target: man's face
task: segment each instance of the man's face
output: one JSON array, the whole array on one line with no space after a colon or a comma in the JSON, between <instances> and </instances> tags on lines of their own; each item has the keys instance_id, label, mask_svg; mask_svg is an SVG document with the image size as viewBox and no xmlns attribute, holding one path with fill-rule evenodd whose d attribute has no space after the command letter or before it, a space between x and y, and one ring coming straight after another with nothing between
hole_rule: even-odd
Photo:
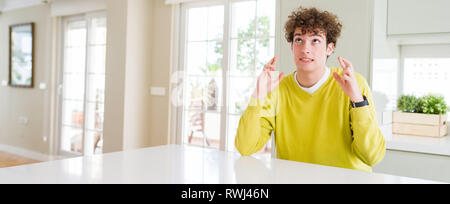
<instances>
[{"instance_id":1,"label":"man's face","mask_svg":"<svg viewBox=\"0 0 450 204\"><path fill-rule=\"evenodd\" d=\"M295 63L298 69L302 71L309 72L314 71L323 67L324 67L328 56L334 51L334 44L330 43L327 45L325 33L323 32L318 32L318 34L311 33L307 33L303 35L301 28L297 28L294 34L293 41L291 45L291 49L293 53Z\"/></svg>"}]
</instances>

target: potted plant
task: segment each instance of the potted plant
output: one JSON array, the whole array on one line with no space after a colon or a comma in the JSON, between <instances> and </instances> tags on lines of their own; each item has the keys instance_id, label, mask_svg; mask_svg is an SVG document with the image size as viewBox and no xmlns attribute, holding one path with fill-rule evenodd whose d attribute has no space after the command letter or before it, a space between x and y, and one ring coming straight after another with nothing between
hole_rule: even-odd
<instances>
[{"instance_id":1,"label":"potted plant","mask_svg":"<svg viewBox=\"0 0 450 204\"><path fill-rule=\"evenodd\" d=\"M400 111L393 112L392 122L393 121L392 131L394 134L415 135L421 136L440 137L447 135L448 131L447 122L447 113L449 109L445 102L444 97L433 94L428 94L428 95L418 98L412 95L402 95L397 101L397 109Z\"/></svg>"}]
</instances>

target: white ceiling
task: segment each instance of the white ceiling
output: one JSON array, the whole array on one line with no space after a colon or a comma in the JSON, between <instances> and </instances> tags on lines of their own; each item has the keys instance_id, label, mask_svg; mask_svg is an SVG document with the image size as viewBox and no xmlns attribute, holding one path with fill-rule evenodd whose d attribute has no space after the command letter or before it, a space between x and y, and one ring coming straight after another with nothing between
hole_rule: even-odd
<instances>
[{"instance_id":1,"label":"white ceiling","mask_svg":"<svg viewBox=\"0 0 450 204\"><path fill-rule=\"evenodd\" d=\"M0 0L0 11L8 11L16 9L28 7L47 3L52 1L54 0Z\"/></svg>"}]
</instances>

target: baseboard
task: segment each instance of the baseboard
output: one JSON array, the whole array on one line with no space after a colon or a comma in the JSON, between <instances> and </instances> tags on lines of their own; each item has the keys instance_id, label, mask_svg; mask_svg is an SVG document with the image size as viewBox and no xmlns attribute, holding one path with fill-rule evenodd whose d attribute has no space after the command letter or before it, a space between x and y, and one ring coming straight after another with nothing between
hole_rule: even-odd
<instances>
[{"instance_id":1,"label":"baseboard","mask_svg":"<svg viewBox=\"0 0 450 204\"><path fill-rule=\"evenodd\" d=\"M22 148L12 146L8 145L0 144L0 151L5 152L16 155L32 159L40 161L50 161L59 159L59 157L36 152Z\"/></svg>"}]
</instances>

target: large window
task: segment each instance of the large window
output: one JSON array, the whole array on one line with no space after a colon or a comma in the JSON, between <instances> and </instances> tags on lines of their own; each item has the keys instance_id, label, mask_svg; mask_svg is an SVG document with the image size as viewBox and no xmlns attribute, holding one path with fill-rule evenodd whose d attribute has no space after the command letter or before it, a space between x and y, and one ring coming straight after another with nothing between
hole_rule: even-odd
<instances>
[{"instance_id":1,"label":"large window","mask_svg":"<svg viewBox=\"0 0 450 204\"><path fill-rule=\"evenodd\" d=\"M60 152L65 153L89 155L102 152L103 125L104 115L105 64L106 38L106 16L101 13L79 16L63 18L63 59L61 75L61 90L60 99L61 103L60 136Z\"/></svg>"},{"instance_id":2,"label":"large window","mask_svg":"<svg viewBox=\"0 0 450 204\"><path fill-rule=\"evenodd\" d=\"M448 105L450 102L450 72L450 45L440 44L442 45L403 45L400 49L400 62L396 59L374 59L373 84L373 88L374 96L378 96L379 102L386 102L385 110L396 110L396 99L402 94L408 94L420 97L429 93L443 95ZM382 100L379 98L385 98Z\"/></svg>"},{"instance_id":3,"label":"large window","mask_svg":"<svg viewBox=\"0 0 450 204\"><path fill-rule=\"evenodd\" d=\"M183 144L187 144L230 151L235 151L234 142L236 131L241 114L246 108L255 86L257 77L260 73L265 63L273 57L275 48L275 16L276 0L225 1L208 1L204 3L184 4L182 8L183 30L181 39L183 82L183 104L177 121L182 123L182 131L177 133ZM267 147L263 148L262 152L270 152L270 141Z\"/></svg>"},{"instance_id":4,"label":"large window","mask_svg":"<svg viewBox=\"0 0 450 204\"><path fill-rule=\"evenodd\" d=\"M446 103L450 102L450 57L448 58L404 58L404 80L403 85L405 94L413 94L417 96L422 96L431 93L439 94L445 97Z\"/></svg>"},{"instance_id":5,"label":"large window","mask_svg":"<svg viewBox=\"0 0 450 204\"><path fill-rule=\"evenodd\" d=\"M440 44L442 45L417 45L401 46L401 58L403 66L403 73L402 84L401 84L404 94L413 94L417 96L422 96L430 93L439 94L445 97L446 102L450 103L450 89L447 88L450 86L450 45Z\"/></svg>"}]
</instances>

